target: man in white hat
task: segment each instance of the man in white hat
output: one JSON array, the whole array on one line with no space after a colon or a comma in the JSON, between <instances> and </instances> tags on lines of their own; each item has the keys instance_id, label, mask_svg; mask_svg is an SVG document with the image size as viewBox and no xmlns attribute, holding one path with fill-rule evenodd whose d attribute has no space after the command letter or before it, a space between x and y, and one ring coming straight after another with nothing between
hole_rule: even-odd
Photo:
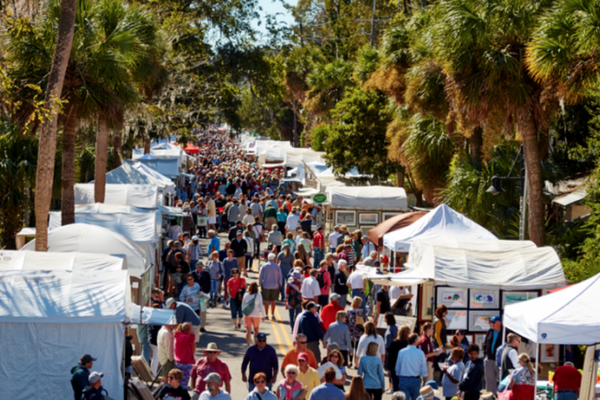
<instances>
[{"instance_id":1,"label":"man in white hat","mask_svg":"<svg viewBox=\"0 0 600 400\"><path fill-rule=\"evenodd\" d=\"M232 400L228 392L224 391L220 387L222 383L222 379L218 373L213 372L208 375L204 380L206 383L206 390L199 395L195 393L192 398L192 400Z\"/></svg>"},{"instance_id":2,"label":"man in white hat","mask_svg":"<svg viewBox=\"0 0 600 400\"><path fill-rule=\"evenodd\" d=\"M207 347L202 350L206 357L198 359L191 372L191 386L194 387L194 391L198 396L205 390L206 386L205 378L212 372L218 373L221 378L221 381L225 383L225 388L228 393L232 391L230 386L231 376L228 366L217 358L222 351L218 349L218 348L216 343L209 343Z\"/></svg>"},{"instance_id":3,"label":"man in white hat","mask_svg":"<svg viewBox=\"0 0 600 400\"><path fill-rule=\"evenodd\" d=\"M103 372L92 372L89 377L89 385L83 390L82 395L82 399L87 400L104 400L104 396L102 392L104 392L108 395L105 389L102 388L101 383L102 385L101 379L103 376Z\"/></svg>"}]
</instances>

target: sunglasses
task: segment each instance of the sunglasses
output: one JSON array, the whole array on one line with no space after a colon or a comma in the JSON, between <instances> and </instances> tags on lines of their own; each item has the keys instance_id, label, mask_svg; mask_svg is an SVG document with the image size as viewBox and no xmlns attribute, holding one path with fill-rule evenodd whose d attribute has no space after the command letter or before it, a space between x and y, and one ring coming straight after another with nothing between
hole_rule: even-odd
<instances>
[{"instance_id":1,"label":"sunglasses","mask_svg":"<svg viewBox=\"0 0 600 400\"><path fill-rule=\"evenodd\" d=\"M253 383L258 384L263 384L267 382L264 380L259 380L261 381L256 381Z\"/></svg>"},{"instance_id":2,"label":"sunglasses","mask_svg":"<svg viewBox=\"0 0 600 400\"><path fill-rule=\"evenodd\" d=\"M215 351L206 351L207 354L217 354L217 352Z\"/></svg>"},{"instance_id":3,"label":"sunglasses","mask_svg":"<svg viewBox=\"0 0 600 400\"><path fill-rule=\"evenodd\" d=\"M331 355L330 358L339 358L339 356L337 355Z\"/></svg>"},{"instance_id":4,"label":"sunglasses","mask_svg":"<svg viewBox=\"0 0 600 400\"><path fill-rule=\"evenodd\" d=\"M307 341L303 341L305 342L298 342L296 343L303 344L307 344Z\"/></svg>"},{"instance_id":5,"label":"sunglasses","mask_svg":"<svg viewBox=\"0 0 600 400\"><path fill-rule=\"evenodd\" d=\"M256 340L259 342L266 342L266 339L258 339L260 340Z\"/></svg>"},{"instance_id":6,"label":"sunglasses","mask_svg":"<svg viewBox=\"0 0 600 400\"><path fill-rule=\"evenodd\" d=\"M299 363L304 363L307 361L305 360L298 360Z\"/></svg>"},{"instance_id":7,"label":"sunglasses","mask_svg":"<svg viewBox=\"0 0 600 400\"><path fill-rule=\"evenodd\" d=\"M290 375L296 375L296 372L294 371L288 371L287 374Z\"/></svg>"}]
</instances>

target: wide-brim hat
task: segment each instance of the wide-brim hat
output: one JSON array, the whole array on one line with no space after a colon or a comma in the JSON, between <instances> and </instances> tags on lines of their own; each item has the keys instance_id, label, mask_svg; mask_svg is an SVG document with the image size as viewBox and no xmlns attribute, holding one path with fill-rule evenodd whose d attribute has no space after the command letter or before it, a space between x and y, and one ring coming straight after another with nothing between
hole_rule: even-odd
<instances>
[{"instance_id":1,"label":"wide-brim hat","mask_svg":"<svg viewBox=\"0 0 600 400\"><path fill-rule=\"evenodd\" d=\"M217 352L217 354L219 354L223 351L221 350L219 350L216 343L212 342L210 343L209 343L207 347L200 350L203 352L203 353L211 351Z\"/></svg>"}]
</instances>

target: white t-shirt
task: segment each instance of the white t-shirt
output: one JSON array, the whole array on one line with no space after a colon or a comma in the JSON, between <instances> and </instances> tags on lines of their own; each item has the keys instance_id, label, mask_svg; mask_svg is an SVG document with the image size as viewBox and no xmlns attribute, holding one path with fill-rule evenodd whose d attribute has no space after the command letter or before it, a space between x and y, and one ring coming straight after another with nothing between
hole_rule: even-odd
<instances>
[{"instance_id":1,"label":"white t-shirt","mask_svg":"<svg viewBox=\"0 0 600 400\"><path fill-rule=\"evenodd\" d=\"M289 231L293 231L297 229L299 222L299 216L295 214L290 214L287 219L286 226L286 227L288 230Z\"/></svg>"},{"instance_id":2,"label":"white t-shirt","mask_svg":"<svg viewBox=\"0 0 600 400\"><path fill-rule=\"evenodd\" d=\"M409 291L405 287L391 286L388 293L389 295L390 301L392 304L402 295L409 294Z\"/></svg>"},{"instance_id":3,"label":"white t-shirt","mask_svg":"<svg viewBox=\"0 0 600 400\"><path fill-rule=\"evenodd\" d=\"M328 239L330 247L335 249L337 246L337 239L340 235L340 233L334 231L334 232L330 234Z\"/></svg>"},{"instance_id":4,"label":"white t-shirt","mask_svg":"<svg viewBox=\"0 0 600 400\"><path fill-rule=\"evenodd\" d=\"M367 336L366 335L362 335L359 342L357 349L356 354L359 359L366 354L367 346L368 348L369 343L374 342L378 344L378 353L381 357L385 355L385 346L384 339L379 334L375 337L371 335Z\"/></svg>"},{"instance_id":5,"label":"white t-shirt","mask_svg":"<svg viewBox=\"0 0 600 400\"><path fill-rule=\"evenodd\" d=\"M348 278L347 283L349 283L352 289L364 289L363 281L362 277L358 271L354 271L356 272L351 273L349 277Z\"/></svg>"},{"instance_id":6,"label":"white t-shirt","mask_svg":"<svg viewBox=\"0 0 600 400\"><path fill-rule=\"evenodd\" d=\"M316 278L312 277L306 279L303 283L301 289L301 293L302 297L307 299L312 298L317 299L321 294L321 290L318 282Z\"/></svg>"}]
</instances>

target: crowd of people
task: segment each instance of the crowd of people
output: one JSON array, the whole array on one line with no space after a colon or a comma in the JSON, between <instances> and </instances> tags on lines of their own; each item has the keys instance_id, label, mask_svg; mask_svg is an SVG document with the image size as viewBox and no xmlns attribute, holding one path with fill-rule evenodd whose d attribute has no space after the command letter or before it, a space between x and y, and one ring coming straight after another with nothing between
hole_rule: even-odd
<instances>
[{"instance_id":1,"label":"crowd of people","mask_svg":"<svg viewBox=\"0 0 600 400\"><path fill-rule=\"evenodd\" d=\"M391 270L389 257L381 256L360 230L350 232L346 226L336 226L328 236L323 230L324 216L319 206L308 204L282 182L284 175L280 169L259 168L225 134L198 135L199 156L189 172L196 178L180 182L175 202L188 216L173 219L167 233L169 240L162 256L162 287L152 289L151 307L174 309L177 325L153 326L139 325L137 333L143 356L156 376L160 366L164 386L157 398L164 400L176 399L231 400L231 375L228 365L219 359L220 350L214 342L201 349L204 357L195 356L201 333L206 332L209 309L220 306L230 311L234 331L245 331L246 349L241 368L242 380L248 384L247 400L380 400L386 391L396 400L451 399L459 394L466 400L478 400L485 381L486 390L494 394L507 388L517 393L520 385L532 385L533 368L527 353L517 354L519 337L512 333L503 342L500 317L494 317L482 349L468 342L463 331L458 331L448 340L445 319L448 311L444 305L436 310L433 322L424 324L419 335L408 326L398 328L392 306L408 289L375 285L363 278L356 268L358 262L385 271ZM275 320L277 301L283 302L288 313L294 349L286 354L280 365L277 354L259 327L267 319ZM101 376L88 374L93 358L87 354L72 372L75 399L92 399L89 394L98 392ZM382 316L388 328L381 336L376 325ZM347 391L344 386L350 369L356 370ZM210 240L205 248L199 243L202 237ZM571 400L565 393L562 400Z\"/></svg>"}]
</instances>

